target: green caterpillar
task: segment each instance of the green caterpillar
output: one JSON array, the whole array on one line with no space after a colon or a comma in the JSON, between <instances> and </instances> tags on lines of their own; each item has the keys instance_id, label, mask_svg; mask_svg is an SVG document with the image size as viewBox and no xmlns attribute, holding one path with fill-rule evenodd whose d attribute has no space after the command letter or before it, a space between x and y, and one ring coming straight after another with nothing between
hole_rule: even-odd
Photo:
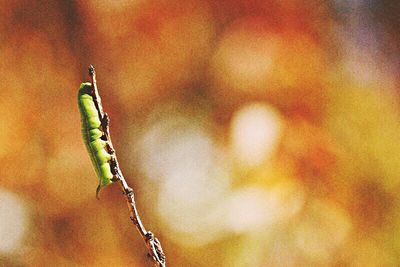
<instances>
[{"instance_id":1,"label":"green caterpillar","mask_svg":"<svg viewBox=\"0 0 400 267\"><path fill-rule=\"evenodd\" d=\"M108 118L105 113L101 119L101 113L96 105L92 84L88 82L81 84L78 94L78 103L81 116L82 134L85 145L89 154L96 173L99 179L99 184L96 191L98 196L100 189L112 183L114 175L113 175L110 162L113 158L104 130L104 121L108 122Z\"/></svg>"}]
</instances>

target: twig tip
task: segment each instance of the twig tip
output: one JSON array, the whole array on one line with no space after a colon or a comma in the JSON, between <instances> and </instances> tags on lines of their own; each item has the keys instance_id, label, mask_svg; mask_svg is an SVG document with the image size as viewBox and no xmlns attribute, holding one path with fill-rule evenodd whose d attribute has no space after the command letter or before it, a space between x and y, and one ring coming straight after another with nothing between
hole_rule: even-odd
<instances>
[{"instance_id":1,"label":"twig tip","mask_svg":"<svg viewBox=\"0 0 400 267\"><path fill-rule=\"evenodd\" d=\"M95 72L94 66L93 65L89 65L88 69L90 77L91 75L92 77Z\"/></svg>"}]
</instances>

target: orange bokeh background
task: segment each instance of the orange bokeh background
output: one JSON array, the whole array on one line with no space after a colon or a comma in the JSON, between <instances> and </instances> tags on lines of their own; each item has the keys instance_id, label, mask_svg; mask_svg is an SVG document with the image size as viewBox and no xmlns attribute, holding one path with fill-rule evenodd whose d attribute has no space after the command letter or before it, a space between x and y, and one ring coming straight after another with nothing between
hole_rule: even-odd
<instances>
[{"instance_id":1,"label":"orange bokeh background","mask_svg":"<svg viewBox=\"0 0 400 267\"><path fill-rule=\"evenodd\" d=\"M399 37L398 13L400 6L397 1L319 1L233 0L211 1L127 1L39 1L13 0L0 3L0 194L0 266L152 266L143 243L130 221L128 210L118 187L113 185L103 189L98 200L94 197L97 181L80 134L80 121L76 98L80 83L87 80L87 66L92 63L96 68L98 85L105 109L111 117L111 134L124 175L135 191L136 201L145 226L160 239L167 256L168 266L260 266L396 266L400 264L400 219L399 206L400 174Z\"/></svg>"}]
</instances>

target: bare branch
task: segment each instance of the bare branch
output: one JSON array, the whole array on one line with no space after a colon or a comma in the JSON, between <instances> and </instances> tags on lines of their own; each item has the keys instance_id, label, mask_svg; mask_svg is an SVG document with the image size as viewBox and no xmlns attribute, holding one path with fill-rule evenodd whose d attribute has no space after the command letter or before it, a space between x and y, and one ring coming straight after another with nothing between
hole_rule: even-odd
<instances>
[{"instance_id":1,"label":"bare branch","mask_svg":"<svg viewBox=\"0 0 400 267\"><path fill-rule=\"evenodd\" d=\"M109 117L103 110L100 96L98 92L96 80L96 75L94 67L90 64L89 69L89 74L92 86L92 94L95 105L99 113L99 116L101 120L101 125L107 145L108 153L112 155L112 159L110 161L111 171L114 176L113 180L116 182L118 181L127 201L130 212L130 218L147 246L150 255L156 267L166 267L166 258L159 241L152 232L146 230L140 218L135 202L133 189L128 185L119 166L115 151L112 144L109 131Z\"/></svg>"}]
</instances>

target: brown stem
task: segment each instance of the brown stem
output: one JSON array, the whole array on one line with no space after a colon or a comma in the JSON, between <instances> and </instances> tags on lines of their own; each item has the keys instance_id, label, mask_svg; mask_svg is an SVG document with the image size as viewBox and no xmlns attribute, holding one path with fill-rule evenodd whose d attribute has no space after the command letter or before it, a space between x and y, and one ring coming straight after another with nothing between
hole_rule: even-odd
<instances>
[{"instance_id":1,"label":"brown stem","mask_svg":"<svg viewBox=\"0 0 400 267\"><path fill-rule=\"evenodd\" d=\"M152 232L146 230L140 218L136 205L132 188L128 185L121 171L111 140L109 132L109 117L103 110L100 96L98 92L96 80L95 68L91 65L89 67L89 74L92 87L92 94L94 102L99 114L102 124L102 129L104 133L104 138L108 145L107 147L108 151L112 156L110 163L111 171L114 176L114 180L119 182L121 188L126 198L129 210L130 210L130 218L133 223L140 234L146 245L150 255L156 267L166 267L166 258L159 241Z\"/></svg>"}]
</instances>

